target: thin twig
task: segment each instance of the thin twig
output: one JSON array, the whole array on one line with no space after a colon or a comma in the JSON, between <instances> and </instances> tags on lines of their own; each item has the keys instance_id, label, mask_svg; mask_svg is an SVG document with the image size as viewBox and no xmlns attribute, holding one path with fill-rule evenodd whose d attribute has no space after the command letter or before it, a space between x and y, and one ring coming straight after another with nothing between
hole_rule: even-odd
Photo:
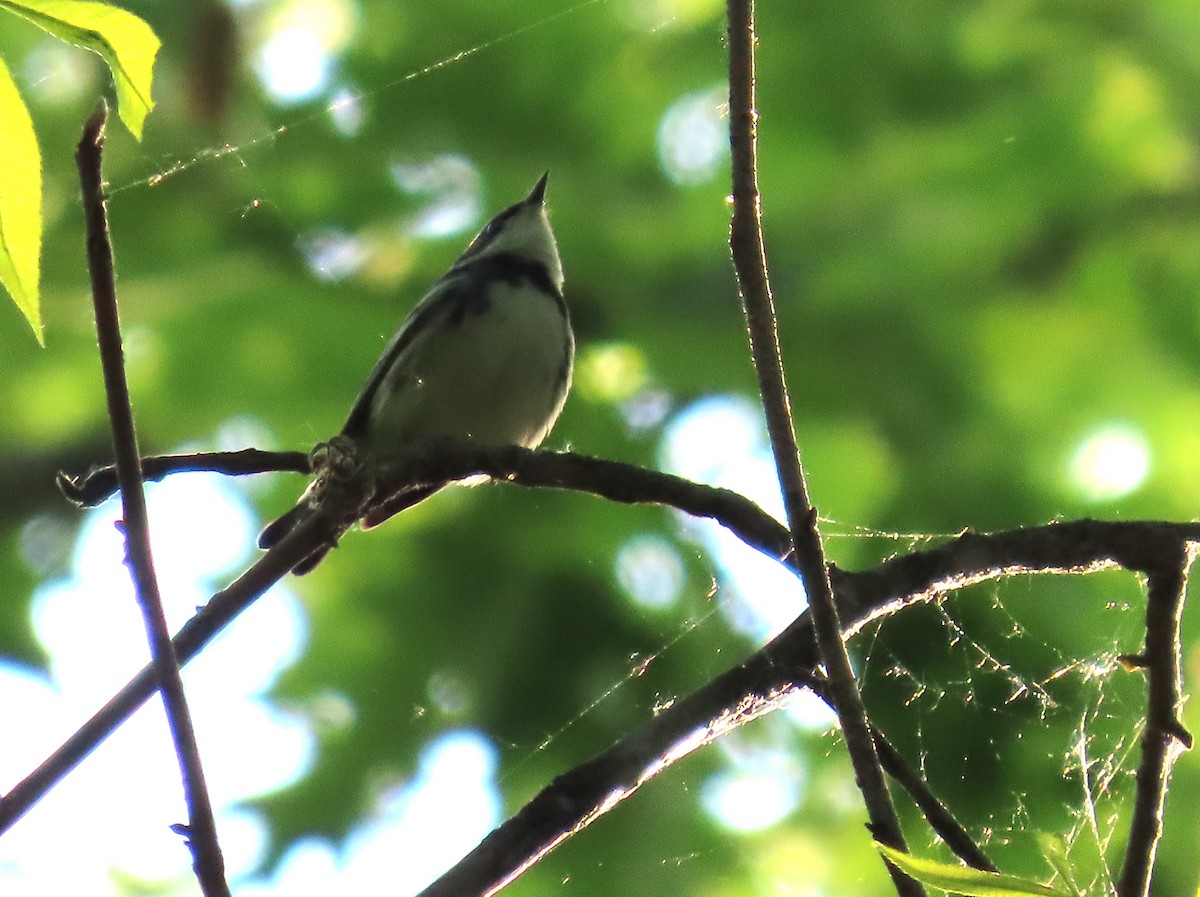
<instances>
[{"instance_id":1,"label":"thin twig","mask_svg":"<svg viewBox=\"0 0 1200 897\"><path fill-rule=\"evenodd\" d=\"M762 233L760 196L757 181L757 131L754 0L729 0L730 129L734 203L730 243L748 325L751 348L776 467L779 473L786 512L795 550L795 564L803 578L821 654L828 673L833 701L860 791L867 807L872 835L879 841L904 852L907 848L871 734L870 726L842 636L841 627L828 576L816 511L810 500L800 460L782 362ZM900 897L921 897L925 889L895 866L886 863Z\"/></svg>"},{"instance_id":2,"label":"thin twig","mask_svg":"<svg viewBox=\"0 0 1200 897\"><path fill-rule=\"evenodd\" d=\"M1179 719L1181 703L1181 663L1180 624L1192 552L1183 541L1167 547L1161 565L1148 573L1145 652L1138 660L1148 673L1148 709L1139 768L1137 772L1134 806L1123 866L1117 890L1118 897L1148 897L1157 849L1162 832L1163 812L1170 769L1181 748L1191 748L1192 738Z\"/></svg>"},{"instance_id":3,"label":"thin twig","mask_svg":"<svg viewBox=\"0 0 1200 897\"><path fill-rule=\"evenodd\" d=\"M903 787L931 827L953 853L970 867L985 871L996 872L1000 871L948 809L933 792L925 781L881 731L872 725L870 729L881 764L890 777ZM829 682L823 677L813 675L804 679L804 684L831 706L827 691Z\"/></svg>"},{"instance_id":4,"label":"thin twig","mask_svg":"<svg viewBox=\"0 0 1200 897\"><path fill-rule=\"evenodd\" d=\"M171 474L183 472L215 472L236 476L278 471L312 473L308 453L267 451L252 448L236 451L210 452L149 456L141 458L143 481L158 481ZM110 465L90 470L82 475L59 473L56 484L69 500L82 507L96 507L118 490L117 467Z\"/></svg>"},{"instance_id":5,"label":"thin twig","mask_svg":"<svg viewBox=\"0 0 1200 897\"><path fill-rule=\"evenodd\" d=\"M230 894L195 733L165 615L154 570L140 461L124 364L111 245L102 184L102 155L107 107L102 99L85 125L76 154L81 183L87 233L87 256L99 346L123 511L123 522L127 559L150 646L155 677L162 692L168 726L175 745L189 817L186 834L195 872L205 897L226 897Z\"/></svg>"}]
</instances>

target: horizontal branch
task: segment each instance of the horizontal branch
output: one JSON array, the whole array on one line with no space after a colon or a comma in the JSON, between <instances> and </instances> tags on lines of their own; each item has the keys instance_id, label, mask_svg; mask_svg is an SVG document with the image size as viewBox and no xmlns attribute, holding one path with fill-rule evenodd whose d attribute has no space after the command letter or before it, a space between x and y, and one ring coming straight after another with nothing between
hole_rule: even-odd
<instances>
[{"instance_id":1,"label":"horizontal branch","mask_svg":"<svg viewBox=\"0 0 1200 897\"><path fill-rule=\"evenodd\" d=\"M1166 555L1174 552L1180 543L1200 543L1200 522L1110 521L1083 519L986 534L967 530L938 547L895 557L873 568L855 574L832 569L842 619L858 621L846 628L855 632L872 619L891 612L893 606L885 597L890 591L901 605L932 598L983 581L998 579L1008 575L1044 573L1086 573L1105 568L1118 568L1147 574L1160 568Z\"/></svg>"},{"instance_id":2,"label":"horizontal branch","mask_svg":"<svg viewBox=\"0 0 1200 897\"><path fill-rule=\"evenodd\" d=\"M785 558L791 543L786 528L753 502L736 492L706 485L634 465L582 455L516 447L485 447L458 441L420 443L390 472L370 515L373 525L387 519L389 503L402 505L405 492L483 475L528 487L557 488L586 492L620 503L646 503L672 507L691 516L714 519L752 547L777 560ZM157 480L177 472L209 471L238 476L272 471L312 472L307 452L271 452L247 448L240 451L151 456L143 459L146 480ZM59 486L72 502L89 507L100 503L116 490L116 475L113 467L102 467L81 475L59 474Z\"/></svg>"},{"instance_id":3,"label":"horizontal branch","mask_svg":"<svg viewBox=\"0 0 1200 897\"><path fill-rule=\"evenodd\" d=\"M250 448L238 451L210 452L149 456L142 458L143 480L158 481L171 474L183 472L215 472L233 476L238 476L278 471L307 473L311 471L308 454L300 452L276 452ZM93 468L80 476L60 472L57 478L58 487L71 502L83 507L97 506L117 491L118 483L115 465Z\"/></svg>"},{"instance_id":4,"label":"horizontal branch","mask_svg":"<svg viewBox=\"0 0 1200 897\"><path fill-rule=\"evenodd\" d=\"M554 488L585 492L619 503L665 505L693 517L714 519L748 545L776 560L785 559L790 549L790 537L785 527L751 500L734 491L703 484L634 465L572 453L525 449L515 446L492 448L461 442L435 442L420 447L389 472L380 491L402 500L406 491L484 475L500 481L536 488ZM386 519L387 498L367 518L374 524Z\"/></svg>"},{"instance_id":5,"label":"horizontal branch","mask_svg":"<svg viewBox=\"0 0 1200 897\"><path fill-rule=\"evenodd\" d=\"M693 515L715 519L758 550L778 560L788 549L788 534L781 524L744 496L634 466L577 455L513 448L487 449L462 443L423 446L388 478L393 488L411 488L484 474L523 485L578 489L624 503L666 504ZM173 639L180 664L190 661L217 633L316 548L337 539L346 523L316 512L228 587L214 596ZM36 769L0 799L0 834L9 828L149 698L157 688L153 671L147 666ZM161 478L171 473L204 470L237 475L275 469L308 471L308 454L249 451L160 456L144 459L148 478ZM70 498L88 504L101 502L116 487L113 468L102 468L80 477L59 476Z\"/></svg>"}]
</instances>

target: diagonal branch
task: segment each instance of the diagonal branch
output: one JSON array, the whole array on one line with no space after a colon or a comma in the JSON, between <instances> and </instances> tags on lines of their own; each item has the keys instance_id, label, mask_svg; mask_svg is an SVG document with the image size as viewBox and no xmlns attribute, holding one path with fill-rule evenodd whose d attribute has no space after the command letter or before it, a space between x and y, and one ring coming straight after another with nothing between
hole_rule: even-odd
<instances>
[{"instance_id":1,"label":"diagonal branch","mask_svg":"<svg viewBox=\"0 0 1200 897\"><path fill-rule=\"evenodd\" d=\"M651 721L589 761L558 777L423 893L420 897L463 897L495 893L563 841L596 820L656 774L723 733L776 707L787 692L810 683L820 662L808 613L803 615L760 651L656 715ZM833 581L843 619L850 621L847 635L878 616L893 613L914 602L933 599L960 588L1021 573L1086 573L1113 566L1143 572L1155 564L1163 545L1200 541L1200 524L1132 523L1085 520L986 535L966 533L936 548L899 557L861 573L835 572ZM969 849L960 854L966 862L985 868L986 857L974 857Z\"/></svg>"},{"instance_id":2,"label":"diagonal branch","mask_svg":"<svg viewBox=\"0 0 1200 897\"><path fill-rule=\"evenodd\" d=\"M102 184L101 167L107 106L102 99L87 121L76 152L87 228L87 257L100 353L123 510L123 524L128 562L151 651L154 676L162 692L168 725L175 745L189 817L186 829L196 875L206 897L226 897L230 894L195 733L165 615L154 570L138 448L125 369L117 303L113 258Z\"/></svg>"},{"instance_id":3,"label":"diagonal branch","mask_svg":"<svg viewBox=\"0 0 1200 897\"><path fill-rule=\"evenodd\" d=\"M992 872L1000 871L924 780L882 732L872 725L870 730L882 767L907 793L934 831L957 857L972 868ZM814 675L807 678L803 683L832 707L827 691L829 683L825 678Z\"/></svg>"},{"instance_id":4,"label":"diagonal branch","mask_svg":"<svg viewBox=\"0 0 1200 897\"><path fill-rule=\"evenodd\" d=\"M804 581L821 656L828 672L830 691L858 784L867 808L873 835L880 842L905 852L907 848L871 734L871 729L841 633L841 627L829 580L815 507L811 504L800 460L781 357L761 225L761 201L757 181L757 129L754 0L729 0L730 137L731 141L734 204L730 243L748 325L752 354L795 552L795 565ZM893 865L887 866L900 897L921 897L925 889Z\"/></svg>"},{"instance_id":5,"label":"diagonal branch","mask_svg":"<svg viewBox=\"0 0 1200 897\"><path fill-rule=\"evenodd\" d=\"M182 665L193 659L226 626L318 546L341 524L316 514L297 528L228 587L214 595L207 604L181 628L172 641L178 662ZM159 687L154 667L147 665L43 762L0 799L0 834L6 831L148 700Z\"/></svg>"}]
</instances>

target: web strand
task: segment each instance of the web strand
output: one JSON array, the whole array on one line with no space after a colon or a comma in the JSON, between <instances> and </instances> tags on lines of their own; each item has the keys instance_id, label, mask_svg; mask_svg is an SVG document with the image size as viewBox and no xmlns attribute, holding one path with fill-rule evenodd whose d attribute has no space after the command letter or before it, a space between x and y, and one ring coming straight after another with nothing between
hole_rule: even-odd
<instances>
[{"instance_id":1,"label":"web strand","mask_svg":"<svg viewBox=\"0 0 1200 897\"><path fill-rule=\"evenodd\" d=\"M273 144L294 129L309 125L335 112L344 106L365 101L432 74L484 52L510 42L595 6L608 2L608 0L584 0L578 4L551 14L496 37L451 54L425 66L414 70L374 88L341 96L317 110L244 141L202 149L189 158L178 160L151 175L107 188L107 194L110 198L130 190L157 187L177 176L203 165L220 161L230 157L240 159L241 154L258 148L264 144Z\"/></svg>"}]
</instances>

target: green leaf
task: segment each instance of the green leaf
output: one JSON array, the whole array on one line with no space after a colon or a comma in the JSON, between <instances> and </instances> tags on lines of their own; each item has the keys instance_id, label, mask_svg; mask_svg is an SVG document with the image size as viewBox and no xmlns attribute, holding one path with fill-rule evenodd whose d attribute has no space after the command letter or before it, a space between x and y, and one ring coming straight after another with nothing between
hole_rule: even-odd
<instances>
[{"instance_id":1,"label":"green leaf","mask_svg":"<svg viewBox=\"0 0 1200 897\"><path fill-rule=\"evenodd\" d=\"M1116 889L1105 861L1098 831L1093 825L1081 826L1070 842L1062 834L1037 834L1037 841L1045 858L1056 871L1066 886L1076 893L1115 897ZM1090 794L1084 798L1093 809ZM1094 812L1088 818L1095 819Z\"/></svg>"},{"instance_id":2,"label":"green leaf","mask_svg":"<svg viewBox=\"0 0 1200 897\"><path fill-rule=\"evenodd\" d=\"M1054 888L1034 881L1010 875L973 869L965 866L944 863L915 857L875 841L877 848L888 861L919 882L948 892L978 897L1075 897L1072 891Z\"/></svg>"},{"instance_id":3,"label":"green leaf","mask_svg":"<svg viewBox=\"0 0 1200 897\"><path fill-rule=\"evenodd\" d=\"M135 138L141 139L145 118L153 107L151 94L153 62L161 43L148 24L130 12L101 3L76 0L0 0L0 8L5 8L27 19L63 41L94 51L103 57L113 74L120 117Z\"/></svg>"},{"instance_id":4,"label":"green leaf","mask_svg":"<svg viewBox=\"0 0 1200 897\"><path fill-rule=\"evenodd\" d=\"M0 280L30 324L39 343L45 345L39 302L39 266L42 235L41 188L42 175L40 154L30 115L4 62L0 58Z\"/></svg>"}]
</instances>

